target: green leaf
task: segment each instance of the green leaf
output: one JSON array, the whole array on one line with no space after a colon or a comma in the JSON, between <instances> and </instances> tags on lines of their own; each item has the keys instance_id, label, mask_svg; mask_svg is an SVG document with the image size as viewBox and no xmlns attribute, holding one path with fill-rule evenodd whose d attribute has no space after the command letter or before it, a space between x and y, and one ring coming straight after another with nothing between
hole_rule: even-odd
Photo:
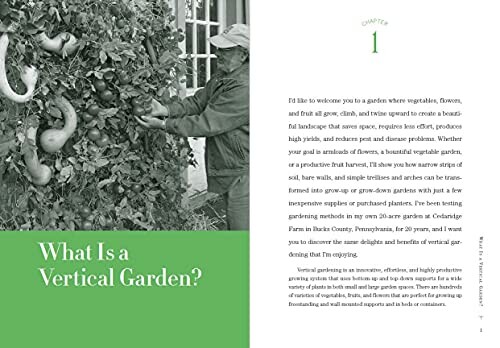
<instances>
[{"instance_id":1,"label":"green leaf","mask_svg":"<svg viewBox=\"0 0 500 348\"><path fill-rule=\"evenodd\" d=\"M3 16L7 16L11 11L9 5L5 3L1 3L0 6L0 14L3 18Z\"/></svg>"},{"instance_id":2,"label":"green leaf","mask_svg":"<svg viewBox=\"0 0 500 348\"><path fill-rule=\"evenodd\" d=\"M47 17L44 15L43 15L33 23L35 26L39 28L39 30L42 30L43 26L44 27L47 20Z\"/></svg>"},{"instance_id":3,"label":"green leaf","mask_svg":"<svg viewBox=\"0 0 500 348\"><path fill-rule=\"evenodd\" d=\"M92 165L86 162L82 164L82 170L85 172L95 173L95 167Z\"/></svg>"},{"instance_id":4,"label":"green leaf","mask_svg":"<svg viewBox=\"0 0 500 348\"><path fill-rule=\"evenodd\" d=\"M110 108L106 109L102 109L99 113L99 116L101 116L105 118L108 118L116 115L120 109L118 108Z\"/></svg>"},{"instance_id":5,"label":"green leaf","mask_svg":"<svg viewBox=\"0 0 500 348\"><path fill-rule=\"evenodd\" d=\"M125 50L122 52L122 56L123 55L132 59L135 59L136 57L136 53L135 55L134 51L130 50Z\"/></svg>"},{"instance_id":6,"label":"green leaf","mask_svg":"<svg viewBox=\"0 0 500 348\"><path fill-rule=\"evenodd\" d=\"M86 24L87 22L87 14L85 13L79 13L77 16L76 21L77 25Z\"/></svg>"},{"instance_id":7,"label":"green leaf","mask_svg":"<svg viewBox=\"0 0 500 348\"><path fill-rule=\"evenodd\" d=\"M140 159L142 158L136 155L132 154L133 155L127 156L127 160L134 161L142 160Z\"/></svg>"},{"instance_id":8,"label":"green leaf","mask_svg":"<svg viewBox=\"0 0 500 348\"><path fill-rule=\"evenodd\" d=\"M64 15L63 19L66 24L69 25L71 21L71 14L69 14L65 16Z\"/></svg>"},{"instance_id":9,"label":"green leaf","mask_svg":"<svg viewBox=\"0 0 500 348\"><path fill-rule=\"evenodd\" d=\"M122 60L120 56L117 54L112 52L108 52L107 54L112 60L116 61L120 61Z\"/></svg>"},{"instance_id":10,"label":"green leaf","mask_svg":"<svg viewBox=\"0 0 500 348\"><path fill-rule=\"evenodd\" d=\"M109 164L109 160L100 158L101 159L97 159L95 163L96 167L101 168L99 167L107 166L105 165Z\"/></svg>"},{"instance_id":11,"label":"green leaf","mask_svg":"<svg viewBox=\"0 0 500 348\"><path fill-rule=\"evenodd\" d=\"M120 128L119 126L120 120L118 119L108 119L108 123L112 126L111 127L117 130L121 129Z\"/></svg>"},{"instance_id":12,"label":"green leaf","mask_svg":"<svg viewBox=\"0 0 500 348\"><path fill-rule=\"evenodd\" d=\"M61 169L60 173L59 174L60 176L58 181L61 182L65 182L70 178L73 173L73 166L69 165Z\"/></svg>"},{"instance_id":13,"label":"green leaf","mask_svg":"<svg viewBox=\"0 0 500 348\"><path fill-rule=\"evenodd\" d=\"M107 55L105 51L101 50L99 53L100 60L103 65L107 60Z\"/></svg>"},{"instance_id":14,"label":"green leaf","mask_svg":"<svg viewBox=\"0 0 500 348\"><path fill-rule=\"evenodd\" d=\"M6 156L9 151L14 149L15 147L15 139L11 139L11 140L4 142L0 143L0 156Z\"/></svg>"},{"instance_id":15,"label":"green leaf","mask_svg":"<svg viewBox=\"0 0 500 348\"><path fill-rule=\"evenodd\" d=\"M44 110L44 106L42 101L38 99L35 100L35 101L40 110ZM45 85L44 87L46 88ZM43 86L42 89L43 91Z\"/></svg>"},{"instance_id":16,"label":"green leaf","mask_svg":"<svg viewBox=\"0 0 500 348\"><path fill-rule=\"evenodd\" d=\"M99 189L103 188L103 187L115 182L117 177L113 176L111 178L103 180L98 183L97 188Z\"/></svg>"},{"instance_id":17,"label":"green leaf","mask_svg":"<svg viewBox=\"0 0 500 348\"><path fill-rule=\"evenodd\" d=\"M61 18L59 13L57 9L58 8L52 7L51 6L48 12L51 17L56 17L57 21L60 22L61 22Z\"/></svg>"},{"instance_id":18,"label":"green leaf","mask_svg":"<svg viewBox=\"0 0 500 348\"><path fill-rule=\"evenodd\" d=\"M0 21L0 32L8 32L10 31L9 28L10 30L9 26L6 25Z\"/></svg>"},{"instance_id":19,"label":"green leaf","mask_svg":"<svg viewBox=\"0 0 500 348\"><path fill-rule=\"evenodd\" d=\"M49 114L54 117L59 119L63 118L62 117L61 111L58 108L50 106L49 109Z\"/></svg>"},{"instance_id":20,"label":"green leaf","mask_svg":"<svg viewBox=\"0 0 500 348\"><path fill-rule=\"evenodd\" d=\"M105 122L104 118L100 117L97 119L92 121L92 122L96 121L96 124L97 128L101 130L105 128Z\"/></svg>"},{"instance_id":21,"label":"green leaf","mask_svg":"<svg viewBox=\"0 0 500 348\"><path fill-rule=\"evenodd\" d=\"M133 218L132 221L137 225L141 227L146 230L152 230L153 228L154 227L148 224L143 222L136 218Z\"/></svg>"},{"instance_id":22,"label":"green leaf","mask_svg":"<svg viewBox=\"0 0 500 348\"><path fill-rule=\"evenodd\" d=\"M57 170L61 171L63 167L62 166L61 160L58 157L55 162L54 166Z\"/></svg>"},{"instance_id":23,"label":"green leaf","mask_svg":"<svg viewBox=\"0 0 500 348\"><path fill-rule=\"evenodd\" d=\"M159 63L162 64L166 64L164 63L171 62L173 60L175 60L175 58L173 58L171 53L167 51L162 54L162 55L159 59Z\"/></svg>"},{"instance_id":24,"label":"green leaf","mask_svg":"<svg viewBox=\"0 0 500 348\"><path fill-rule=\"evenodd\" d=\"M122 208L127 207L128 203L128 201L127 197L125 197L120 201L119 206Z\"/></svg>"},{"instance_id":25,"label":"green leaf","mask_svg":"<svg viewBox=\"0 0 500 348\"><path fill-rule=\"evenodd\" d=\"M48 95L50 91L49 88L45 85L44 84L41 88L41 92L44 96ZM38 103L38 100L37 101Z\"/></svg>"},{"instance_id":26,"label":"green leaf","mask_svg":"<svg viewBox=\"0 0 500 348\"><path fill-rule=\"evenodd\" d=\"M38 33L39 31L40 30L36 27L28 27L26 28L25 29L25 33L29 35L33 35Z\"/></svg>"},{"instance_id":27,"label":"green leaf","mask_svg":"<svg viewBox=\"0 0 500 348\"><path fill-rule=\"evenodd\" d=\"M16 45L16 50L22 55L24 55L26 53L26 49L25 45L20 42L19 41Z\"/></svg>"}]
</instances>

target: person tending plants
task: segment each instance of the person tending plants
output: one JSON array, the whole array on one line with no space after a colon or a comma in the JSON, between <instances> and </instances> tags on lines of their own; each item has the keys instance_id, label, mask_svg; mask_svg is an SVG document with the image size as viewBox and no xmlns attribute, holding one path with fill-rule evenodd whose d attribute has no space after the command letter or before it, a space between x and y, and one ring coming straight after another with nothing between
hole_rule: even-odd
<instances>
[{"instance_id":1,"label":"person tending plants","mask_svg":"<svg viewBox=\"0 0 500 348\"><path fill-rule=\"evenodd\" d=\"M180 101L172 102L164 105L156 100L152 100L152 110L148 115L135 117L138 123L147 128L164 130L169 133L185 136L198 137L206 137L206 152L205 157L208 191L221 194L227 209L227 228L233 230L249 230L249 224L249 55L250 43L248 26L241 24L236 24L227 28L220 34L210 38L210 43L216 47L217 65L218 72L212 76L205 87L198 90L195 94Z\"/></svg>"}]
</instances>

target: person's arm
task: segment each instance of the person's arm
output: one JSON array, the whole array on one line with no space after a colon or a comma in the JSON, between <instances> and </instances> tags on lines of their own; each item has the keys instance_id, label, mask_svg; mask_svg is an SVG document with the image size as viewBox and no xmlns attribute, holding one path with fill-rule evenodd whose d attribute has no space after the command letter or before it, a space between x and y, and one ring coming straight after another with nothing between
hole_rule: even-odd
<instances>
[{"instance_id":1,"label":"person's arm","mask_svg":"<svg viewBox=\"0 0 500 348\"><path fill-rule=\"evenodd\" d=\"M206 88L201 88L196 91L194 95L187 97L180 101L177 101L167 104L166 107L168 110L168 116L174 118L186 116L191 115L198 115L203 112L207 105L208 101L208 97L207 93Z\"/></svg>"},{"instance_id":2,"label":"person's arm","mask_svg":"<svg viewBox=\"0 0 500 348\"><path fill-rule=\"evenodd\" d=\"M167 132L185 136L197 136L208 137L217 135L239 127L249 123L249 92L248 85L239 84L235 82L234 86L227 86L225 91L220 94L214 101L208 104L202 112L196 115L188 116L177 118L165 119L163 127ZM189 104L189 107L195 107L194 104Z\"/></svg>"},{"instance_id":3,"label":"person's arm","mask_svg":"<svg viewBox=\"0 0 500 348\"><path fill-rule=\"evenodd\" d=\"M181 101L167 104L164 105L155 99L153 99L151 105L153 110L147 115L139 117L135 116L137 122L146 128L153 129L165 129L165 124L163 120L157 117L168 117L173 118L202 113L208 101L207 93L205 88L201 88L192 96L188 97Z\"/></svg>"}]
</instances>

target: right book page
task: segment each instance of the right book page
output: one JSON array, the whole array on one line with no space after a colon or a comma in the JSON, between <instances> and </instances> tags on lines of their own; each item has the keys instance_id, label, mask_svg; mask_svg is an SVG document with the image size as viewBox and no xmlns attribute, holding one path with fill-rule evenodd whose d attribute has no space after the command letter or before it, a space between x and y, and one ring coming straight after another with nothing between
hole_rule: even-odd
<instances>
[{"instance_id":1,"label":"right book page","mask_svg":"<svg viewBox=\"0 0 500 348\"><path fill-rule=\"evenodd\" d=\"M252 112L251 235L251 347L259 347L473 347L499 347L498 225L499 205L498 163L499 135L499 28L493 1L423 1L416 3L398 1L296 2L279 1L252 3L251 108Z\"/></svg>"}]
</instances>

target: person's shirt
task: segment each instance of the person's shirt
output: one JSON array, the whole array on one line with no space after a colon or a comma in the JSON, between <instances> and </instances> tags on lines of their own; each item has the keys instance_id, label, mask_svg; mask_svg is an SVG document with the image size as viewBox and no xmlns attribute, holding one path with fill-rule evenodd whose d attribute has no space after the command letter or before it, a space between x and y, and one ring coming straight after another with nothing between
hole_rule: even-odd
<instances>
[{"instance_id":1,"label":"person's shirt","mask_svg":"<svg viewBox=\"0 0 500 348\"><path fill-rule=\"evenodd\" d=\"M248 175L249 165L249 67L247 62L229 74L215 73L204 88L198 90L195 94L180 101L169 104L170 117L165 123L167 132L178 134L184 136L197 136L206 137L205 163L207 175L208 191L220 193L226 192L238 176Z\"/></svg>"},{"instance_id":2,"label":"person's shirt","mask_svg":"<svg viewBox=\"0 0 500 348\"><path fill-rule=\"evenodd\" d=\"M247 62L229 74L216 73L207 83L205 87L196 91L194 95L167 105L169 110L169 117L164 124L167 132L190 137L212 137L249 124L249 65Z\"/></svg>"}]
</instances>

